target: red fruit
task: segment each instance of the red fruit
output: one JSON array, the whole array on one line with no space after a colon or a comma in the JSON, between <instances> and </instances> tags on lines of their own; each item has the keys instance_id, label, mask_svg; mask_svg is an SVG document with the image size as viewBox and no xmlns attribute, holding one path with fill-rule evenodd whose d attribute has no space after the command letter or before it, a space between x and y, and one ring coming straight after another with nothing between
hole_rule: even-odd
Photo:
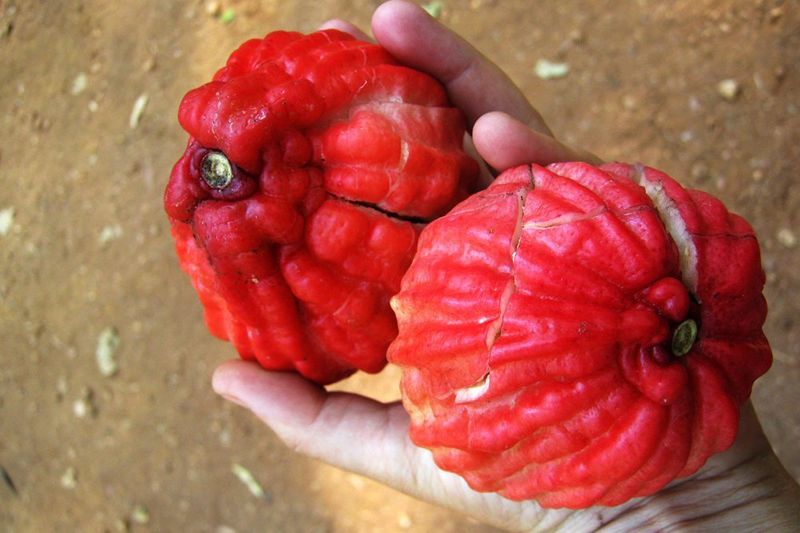
<instances>
[{"instance_id":1,"label":"red fruit","mask_svg":"<svg viewBox=\"0 0 800 533\"><path fill-rule=\"evenodd\" d=\"M513 500L535 499L544 506L579 508L597 504L610 506L657 491L674 478L690 475L701 467L710 455L730 447L736 435L740 405L748 398L753 381L771 365L771 352L762 330L766 312L758 244L750 226L708 194L686 189L658 170L618 163L596 168L579 162L547 166L525 165L506 171L487 189L466 200L422 231L416 256L393 303L401 332L389 349L389 360L403 367L402 387L405 405L412 417L411 438L417 444L431 449L439 467L460 474L475 490L497 492Z\"/></svg>"},{"instance_id":2,"label":"red fruit","mask_svg":"<svg viewBox=\"0 0 800 533\"><path fill-rule=\"evenodd\" d=\"M385 351L396 334L396 322L388 301L399 289L401 276L410 263L421 226L467 196L477 176L477 164L462 152L464 125L461 114L449 105L442 86L427 75L399 65L384 49L332 29L305 35L280 31L242 44L211 82L189 92L180 104L179 121L191 136L185 153L175 166L165 192L165 203L182 268L189 274L203 304L208 327L216 336L231 340L241 355L271 369L294 369L320 384L335 381L359 369L375 373L385 365Z\"/></svg>"}]
</instances>

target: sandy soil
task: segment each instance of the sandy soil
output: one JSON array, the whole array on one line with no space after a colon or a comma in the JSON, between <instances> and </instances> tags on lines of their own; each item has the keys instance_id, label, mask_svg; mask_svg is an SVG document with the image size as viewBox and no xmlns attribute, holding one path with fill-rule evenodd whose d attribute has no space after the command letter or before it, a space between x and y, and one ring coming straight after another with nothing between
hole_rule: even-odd
<instances>
[{"instance_id":1,"label":"sandy soil","mask_svg":"<svg viewBox=\"0 0 800 533\"><path fill-rule=\"evenodd\" d=\"M277 29L310 30L334 15L366 26L377 1L223 0L236 16L228 25L206 12L206 2L0 0L0 401L0 466L8 479L0 484L0 528L4 531L337 531L404 531L475 532L489 529L366 480L293 454L252 417L214 396L208 385L214 365L235 355L229 345L210 338L194 293L177 266L161 204L162 189L186 139L175 119L177 104L187 90L206 80L240 41ZM766 330L775 350L774 368L755 387L754 402L777 452L794 476L800 476L800 411L792 408L800 399L799 255L800 197L796 170L800 164L800 14L794 2L715 0L578 0L560 1L443 0L441 18L500 64L534 101L559 135L610 159L647 162L714 194L752 222L761 238L770 313ZM397 373L391 370L376 377L358 376L345 386L387 399L397 398ZM99 336L109 327L118 331L117 374L105 378L94 359ZM540 80L533 67L540 58L569 64L569 72L561 79ZM266 492L258 499L231 473L235 463L248 469ZM137 125L129 125L135 101L148 98ZM724 98L717 84L730 78L736 91Z\"/></svg>"}]
</instances>

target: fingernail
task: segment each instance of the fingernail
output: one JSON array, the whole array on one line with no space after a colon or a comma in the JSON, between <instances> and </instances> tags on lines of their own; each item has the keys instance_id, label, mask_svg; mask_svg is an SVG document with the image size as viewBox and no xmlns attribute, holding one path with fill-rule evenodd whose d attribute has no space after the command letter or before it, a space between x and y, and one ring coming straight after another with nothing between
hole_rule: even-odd
<instances>
[{"instance_id":1,"label":"fingernail","mask_svg":"<svg viewBox=\"0 0 800 533\"><path fill-rule=\"evenodd\" d=\"M245 402L240 399L232 394L225 392L217 392L220 396L229 401L242 407L248 408Z\"/></svg>"}]
</instances>

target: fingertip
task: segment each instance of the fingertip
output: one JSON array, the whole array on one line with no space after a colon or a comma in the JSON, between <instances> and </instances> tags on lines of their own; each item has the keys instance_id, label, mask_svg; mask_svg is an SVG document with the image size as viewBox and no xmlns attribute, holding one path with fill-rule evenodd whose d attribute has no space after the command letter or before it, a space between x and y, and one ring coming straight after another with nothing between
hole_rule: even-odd
<instances>
[{"instance_id":1,"label":"fingertip","mask_svg":"<svg viewBox=\"0 0 800 533\"><path fill-rule=\"evenodd\" d=\"M252 410L252 408L250 404L251 400L248 394L248 390L244 385L248 380L252 380L251 374L259 372L259 368L253 363L240 360L231 360L223 363L216 368L212 375L211 384L214 392L230 402Z\"/></svg>"},{"instance_id":2,"label":"fingertip","mask_svg":"<svg viewBox=\"0 0 800 533\"><path fill-rule=\"evenodd\" d=\"M479 154L490 166L499 171L523 164L533 163L541 165L566 161L584 161L593 164L602 164L601 159L586 151L572 148L549 135L535 130L529 125L504 112L494 111L483 115L476 121L472 131L474 144Z\"/></svg>"},{"instance_id":3,"label":"fingertip","mask_svg":"<svg viewBox=\"0 0 800 533\"><path fill-rule=\"evenodd\" d=\"M472 132L474 145L482 158L492 167L499 171L524 162L523 160L534 147L529 144L533 140L533 133L522 123L506 113L499 111L492 111L481 116L476 120Z\"/></svg>"},{"instance_id":4,"label":"fingertip","mask_svg":"<svg viewBox=\"0 0 800 533\"><path fill-rule=\"evenodd\" d=\"M226 399L250 410L263 421L275 429L277 425L303 425L314 419L325 399L324 389L295 373L265 370L254 362L235 360L222 363L212 374L212 387L215 392Z\"/></svg>"},{"instance_id":5,"label":"fingertip","mask_svg":"<svg viewBox=\"0 0 800 533\"><path fill-rule=\"evenodd\" d=\"M364 32L359 28L352 24L342 19L330 19L319 26L318 30L335 29L347 33L359 40L368 41L372 41L372 39Z\"/></svg>"},{"instance_id":6,"label":"fingertip","mask_svg":"<svg viewBox=\"0 0 800 533\"><path fill-rule=\"evenodd\" d=\"M406 45L405 40L408 34L404 29L414 28L421 22L427 19L434 20L425 10L413 3L402 0L390 0L380 5L374 12L371 21L372 31L376 38L383 46L400 51L404 49Z\"/></svg>"},{"instance_id":7,"label":"fingertip","mask_svg":"<svg viewBox=\"0 0 800 533\"><path fill-rule=\"evenodd\" d=\"M396 20L396 16L409 14L414 15L422 14L429 15L426 11L415 4L406 0L388 0L376 8L373 14L372 20L373 24L376 22L381 23Z\"/></svg>"},{"instance_id":8,"label":"fingertip","mask_svg":"<svg viewBox=\"0 0 800 533\"><path fill-rule=\"evenodd\" d=\"M214 392L221 395L228 393L235 389L237 383L240 379L242 372L247 372L252 363L240 360L229 360L219 365L213 372L211 382Z\"/></svg>"},{"instance_id":9,"label":"fingertip","mask_svg":"<svg viewBox=\"0 0 800 533\"><path fill-rule=\"evenodd\" d=\"M522 124L521 122L515 119L505 112L499 111L491 111L484 114L477 119L474 126L474 130L478 130L479 133L491 133L500 126L500 127L511 122L518 124Z\"/></svg>"}]
</instances>

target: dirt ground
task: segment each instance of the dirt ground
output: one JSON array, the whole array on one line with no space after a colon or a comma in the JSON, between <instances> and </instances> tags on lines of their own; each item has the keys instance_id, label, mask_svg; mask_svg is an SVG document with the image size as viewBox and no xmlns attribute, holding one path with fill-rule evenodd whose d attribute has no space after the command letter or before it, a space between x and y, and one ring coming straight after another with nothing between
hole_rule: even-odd
<instances>
[{"instance_id":1,"label":"dirt ground","mask_svg":"<svg viewBox=\"0 0 800 533\"><path fill-rule=\"evenodd\" d=\"M250 415L214 396L208 384L214 365L235 355L228 344L214 340L205 330L197 297L178 268L161 203L162 188L187 139L175 120L178 101L187 90L207 80L241 40L277 29L311 30L330 17L346 18L366 29L377 0L221 0L219 9L236 17L210 14L207 2L143 0L139 2L0 0L0 393L0 531L192 531L221 533L265 531L402 531L477 532L491 529L355 476L292 453ZM755 385L754 402L778 455L795 477L800 477L800 380L800 261L800 186L800 14L797 3L768 0L539 0L442 0L440 18L501 65L535 103L560 137L608 158L645 162L715 194L752 222L761 239L770 311L766 331L774 349L774 368ZM357 376L344 386L388 400L398 398L396 370L374 376ZM117 373L106 378L95 357L99 337L112 330L118 334ZM534 68L540 58L569 66L565 77L542 80ZM233 464L245 467L265 490L256 498L232 472ZM140 113L133 113L135 102L147 99Z\"/></svg>"}]
</instances>

